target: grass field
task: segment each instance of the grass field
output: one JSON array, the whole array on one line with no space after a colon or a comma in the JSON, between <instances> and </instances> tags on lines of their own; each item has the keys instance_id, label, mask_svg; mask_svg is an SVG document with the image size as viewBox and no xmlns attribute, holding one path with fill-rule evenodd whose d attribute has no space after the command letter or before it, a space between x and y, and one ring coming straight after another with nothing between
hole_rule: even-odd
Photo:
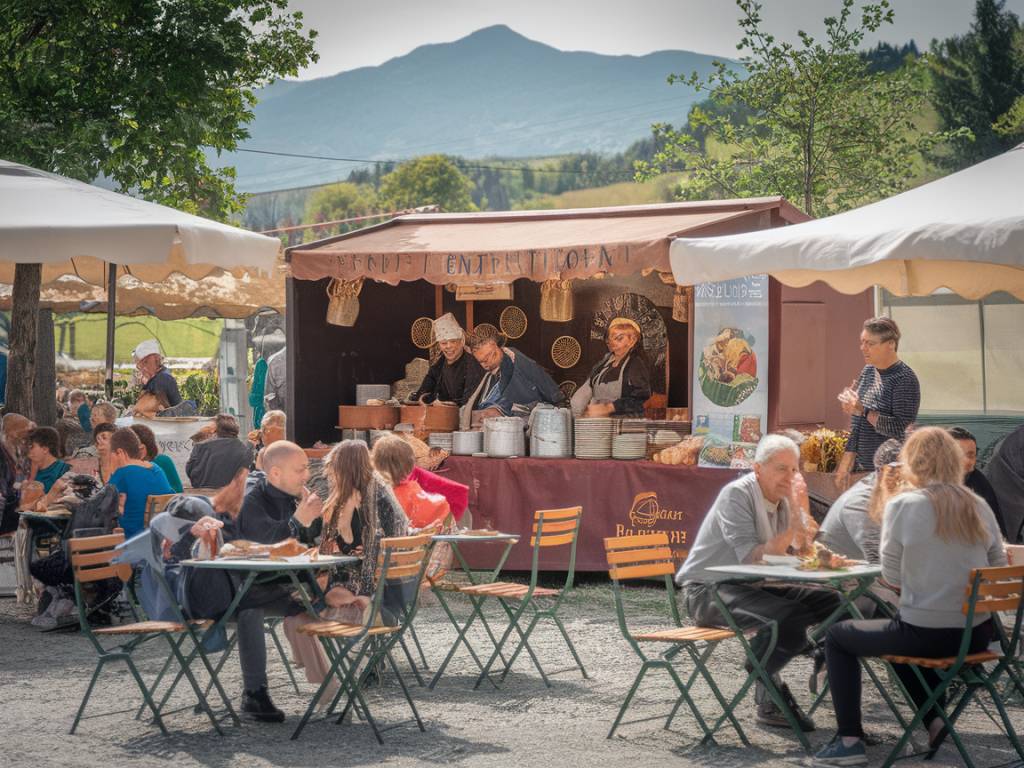
<instances>
[{"instance_id":1,"label":"grass field","mask_svg":"<svg viewBox=\"0 0 1024 768\"><path fill-rule=\"evenodd\" d=\"M545 196L528 201L522 206L526 209L555 209L596 207L616 205L634 205L671 202L674 198L674 192L683 174L666 174L648 182L638 183L630 181L604 186L571 191L556 195Z\"/></svg>"},{"instance_id":2,"label":"grass field","mask_svg":"<svg viewBox=\"0 0 1024 768\"><path fill-rule=\"evenodd\" d=\"M166 357L210 358L216 354L223 325L222 320L196 319L164 321L151 317L118 317L116 323L115 346L115 363L130 363L132 351L137 344L148 338L157 338ZM102 313L56 315L54 333L56 350L76 359L103 360L106 353L106 314ZM72 352L71 337L74 332L74 348Z\"/></svg>"}]
</instances>

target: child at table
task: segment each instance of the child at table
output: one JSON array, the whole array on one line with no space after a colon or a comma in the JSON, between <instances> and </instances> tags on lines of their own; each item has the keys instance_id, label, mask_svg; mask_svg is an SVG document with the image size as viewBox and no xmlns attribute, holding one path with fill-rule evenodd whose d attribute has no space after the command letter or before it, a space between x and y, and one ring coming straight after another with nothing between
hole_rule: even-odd
<instances>
[{"instance_id":1,"label":"child at table","mask_svg":"<svg viewBox=\"0 0 1024 768\"><path fill-rule=\"evenodd\" d=\"M885 581L901 589L898 614L894 619L850 620L834 624L827 633L825 648L829 680L838 727L837 736L815 756L815 765L838 766L866 764L861 715L859 659L887 654L935 658L956 656L965 629L962 608L970 572L977 568L1006 565L1007 560L996 518L986 502L963 486L962 452L944 429L928 427L912 432L901 453L904 480L912 489L891 498L884 511L881 547L882 574ZM969 653L985 650L993 636L993 621L985 613L975 617ZM918 707L928 698L910 666L895 664L894 669ZM931 748L936 748L942 741L943 722L934 708L923 717ZM928 669L920 670L931 687L938 683L938 672Z\"/></svg>"}]
</instances>

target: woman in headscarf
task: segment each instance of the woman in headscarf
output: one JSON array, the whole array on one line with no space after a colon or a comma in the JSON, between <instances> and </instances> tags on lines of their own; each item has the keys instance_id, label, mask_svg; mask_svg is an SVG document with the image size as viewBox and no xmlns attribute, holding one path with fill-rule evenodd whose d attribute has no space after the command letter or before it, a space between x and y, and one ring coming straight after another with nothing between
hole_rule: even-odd
<instances>
[{"instance_id":1,"label":"woman in headscarf","mask_svg":"<svg viewBox=\"0 0 1024 768\"><path fill-rule=\"evenodd\" d=\"M629 318L617 317L610 322L606 335L606 343L609 351L592 370L587 380L572 397L572 408L574 415L591 417L632 416L642 417L644 413L644 404L651 396L650 370L643 353L641 328L638 323Z\"/></svg>"}]
</instances>

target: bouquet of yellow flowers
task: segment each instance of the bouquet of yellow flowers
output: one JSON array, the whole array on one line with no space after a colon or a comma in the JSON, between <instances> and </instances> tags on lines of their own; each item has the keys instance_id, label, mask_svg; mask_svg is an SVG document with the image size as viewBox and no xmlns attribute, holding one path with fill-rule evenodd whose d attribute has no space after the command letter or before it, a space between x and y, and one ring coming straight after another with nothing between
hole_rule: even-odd
<instances>
[{"instance_id":1,"label":"bouquet of yellow flowers","mask_svg":"<svg viewBox=\"0 0 1024 768\"><path fill-rule=\"evenodd\" d=\"M801 446L801 461L805 471L835 472L844 452L849 432L844 430L836 431L825 428L821 428L807 434Z\"/></svg>"}]
</instances>

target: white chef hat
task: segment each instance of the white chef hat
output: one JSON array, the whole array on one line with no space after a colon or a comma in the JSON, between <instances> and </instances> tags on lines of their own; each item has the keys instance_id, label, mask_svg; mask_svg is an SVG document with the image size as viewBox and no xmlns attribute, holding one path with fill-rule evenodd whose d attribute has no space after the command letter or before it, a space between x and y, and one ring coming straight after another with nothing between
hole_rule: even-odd
<instances>
[{"instance_id":1,"label":"white chef hat","mask_svg":"<svg viewBox=\"0 0 1024 768\"><path fill-rule=\"evenodd\" d=\"M138 344L133 351L132 355L135 362L139 362L150 355L155 354L163 356L157 339L147 339Z\"/></svg>"},{"instance_id":2,"label":"white chef hat","mask_svg":"<svg viewBox=\"0 0 1024 768\"><path fill-rule=\"evenodd\" d=\"M452 313L447 313L434 320L434 333L437 342L462 339L464 336L464 331L455 318Z\"/></svg>"}]
</instances>

